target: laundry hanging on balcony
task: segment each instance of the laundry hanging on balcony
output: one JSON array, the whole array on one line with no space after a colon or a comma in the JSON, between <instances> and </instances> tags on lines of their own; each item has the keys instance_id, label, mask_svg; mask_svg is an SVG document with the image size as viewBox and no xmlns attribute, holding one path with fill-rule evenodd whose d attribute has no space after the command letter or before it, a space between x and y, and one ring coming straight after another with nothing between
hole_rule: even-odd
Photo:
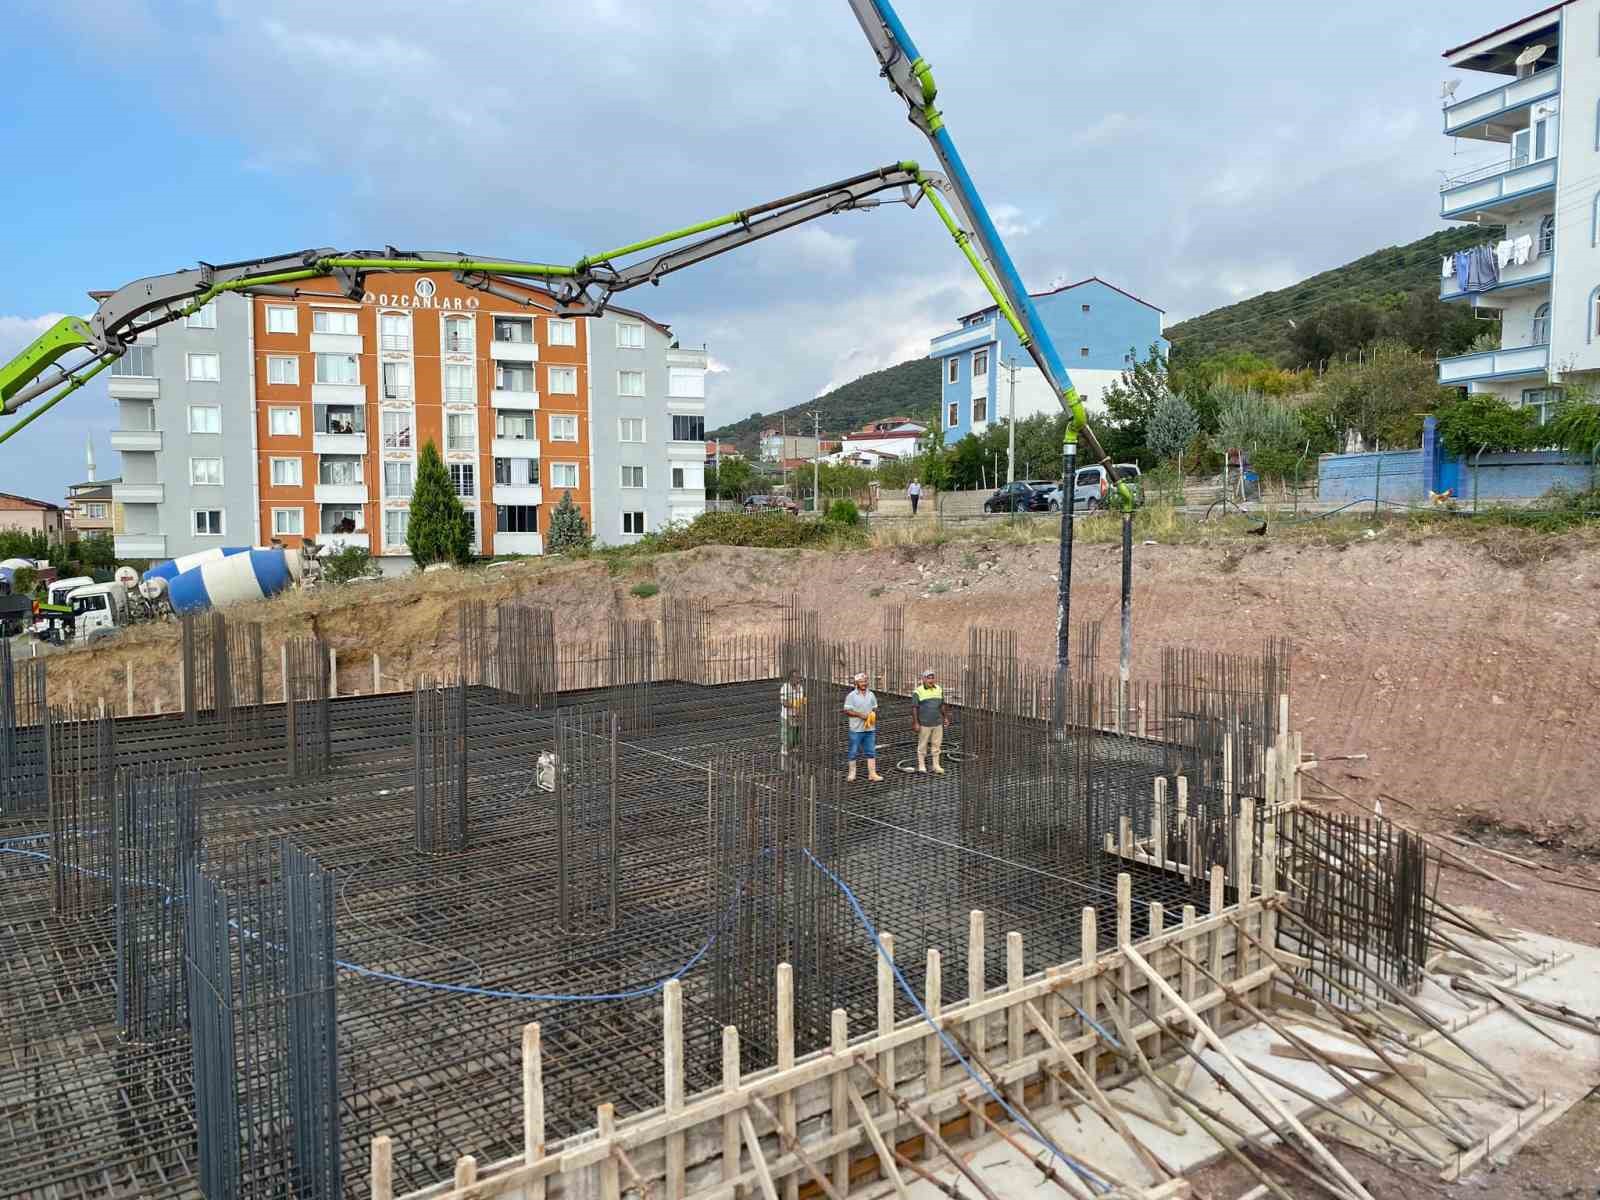
<instances>
[{"instance_id":1,"label":"laundry hanging on balcony","mask_svg":"<svg viewBox=\"0 0 1600 1200\"><path fill-rule=\"evenodd\" d=\"M1463 291L1480 292L1489 290L1498 284L1498 269L1494 247L1485 243L1462 253L1466 259L1465 278L1463 283L1461 267L1458 261L1458 282L1462 282Z\"/></svg>"},{"instance_id":2,"label":"laundry hanging on balcony","mask_svg":"<svg viewBox=\"0 0 1600 1200\"><path fill-rule=\"evenodd\" d=\"M1457 251L1452 257L1453 270L1457 288L1462 291L1467 290L1471 259L1470 251Z\"/></svg>"},{"instance_id":3,"label":"laundry hanging on balcony","mask_svg":"<svg viewBox=\"0 0 1600 1200\"><path fill-rule=\"evenodd\" d=\"M1496 243L1494 249L1497 268L1502 271L1512 261L1513 249L1513 239L1503 239Z\"/></svg>"},{"instance_id":4,"label":"laundry hanging on balcony","mask_svg":"<svg viewBox=\"0 0 1600 1200\"><path fill-rule=\"evenodd\" d=\"M1525 265L1533 256L1534 239L1531 235L1523 234L1512 241L1512 261L1517 265Z\"/></svg>"},{"instance_id":5,"label":"laundry hanging on balcony","mask_svg":"<svg viewBox=\"0 0 1600 1200\"><path fill-rule=\"evenodd\" d=\"M1451 278L1456 274L1455 255L1444 255L1442 261L1442 270L1441 277L1445 279Z\"/></svg>"}]
</instances>

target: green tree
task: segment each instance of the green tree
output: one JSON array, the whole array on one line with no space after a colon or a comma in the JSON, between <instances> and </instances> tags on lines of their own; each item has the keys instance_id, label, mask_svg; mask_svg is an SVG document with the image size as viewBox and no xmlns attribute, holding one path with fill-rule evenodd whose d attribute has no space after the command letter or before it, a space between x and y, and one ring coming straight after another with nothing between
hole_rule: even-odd
<instances>
[{"instance_id":1,"label":"green tree","mask_svg":"<svg viewBox=\"0 0 1600 1200\"><path fill-rule=\"evenodd\" d=\"M1437 416L1440 442L1453 455L1471 455L1481 450L1496 451L1514 451L1532 448L1541 438L1534 410L1513 406L1500 398L1487 394L1471 394L1442 408Z\"/></svg>"},{"instance_id":2,"label":"green tree","mask_svg":"<svg viewBox=\"0 0 1600 1200\"><path fill-rule=\"evenodd\" d=\"M741 500L748 491L755 472L746 458L723 458L720 467L714 467L707 472L707 493L714 498Z\"/></svg>"},{"instance_id":3,"label":"green tree","mask_svg":"<svg viewBox=\"0 0 1600 1200\"><path fill-rule=\"evenodd\" d=\"M1222 406L1219 414L1218 431L1214 438L1215 448L1221 452L1237 449L1244 450L1251 459L1297 453L1301 450L1302 429L1297 414L1282 402L1252 393L1237 393Z\"/></svg>"},{"instance_id":4,"label":"green tree","mask_svg":"<svg viewBox=\"0 0 1600 1200\"><path fill-rule=\"evenodd\" d=\"M1547 444L1559 446L1569 454L1587 456L1594 454L1600 442L1600 404L1587 388L1569 387L1542 433Z\"/></svg>"},{"instance_id":5,"label":"green tree","mask_svg":"<svg viewBox=\"0 0 1600 1200\"><path fill-rule=\"evenodd\" d=\"M116 567L116 559L113 536L109 534L100 533L86 535L80 538L76 545L76 555L85 567L99 570L110 569Z\"/></svg>"},{"instance_id":6,"label":"green tree","mask_svg":"<svg viewBox=\"0 0 1600 1200\"><path fill-rule=\"evenodd\" d=\"M49 556L49 546L46 536L42 533L13 530L0 530L0 559L15 558L43 559Z\"/></svg>"},{"instance_id":7,"label":"green tree","mask_svg":"<svg viewBox=\"0 0 1600 1200\"><path fill-rule=\"evenodd\" d=\"M1180 471L1182 455L1200 433L1200 421L1193 408L1183 397L1169 393L1157 401L1148 421L1146 438L1149 449L1160 460L1178 459Z\"/></svg>"},{"instance_id":8,"label":"green tree","mask_svg":"<svg viewBox=\"0 0 1600 1200\"><path fill-rule=\"evenodd\" d=\"M547 543L548 550L553 554L587 550L593 542L580 510L573 500L570 490L565 490L559 503L550 516Z\"/></svg>"},{"instance_id":9,"label":"green tree","mask_svg":"<svg viewBox=\"0 0 1600 1200\"><path fill-rule=\"evenodd\" d=\"M435 443L430 439L423 446L419 458L407 532L407 544L414 561L419 568L438 562L465 564L471 557L471 528L468 516L457 495Z\"/></svg>"},{"instance_id":10,"label":"green tree","mask_svg":"<svg viewBox=\"0 0 1600 1200\"><path fill-rule=\"evenodd\" d=\"M1151 345L1145 359L1132 361L1122 372L1119 379L1101 395L1106 411L1104 444L1108 452L1118 460L1148 459L1147 435L1148 423L1158 403L1171 394L1167 367L1158 345Z\"/></svg>"},{"instance_id":11,"label":"green tree","mask_svg":"<svg viewBox=\"0 0 1600 1200\"><path fill-rule=\"evenodd\" d=\"M1339 364L1327 370L1320 385L1328 403L1328 412L1339 440L1354 432L1367 447L1419 445L1423 417L1454 397L1454 391L1439 386L1434 362L1396 341L1377 342L1357 361Z\"/></svg>"}]
</instances>

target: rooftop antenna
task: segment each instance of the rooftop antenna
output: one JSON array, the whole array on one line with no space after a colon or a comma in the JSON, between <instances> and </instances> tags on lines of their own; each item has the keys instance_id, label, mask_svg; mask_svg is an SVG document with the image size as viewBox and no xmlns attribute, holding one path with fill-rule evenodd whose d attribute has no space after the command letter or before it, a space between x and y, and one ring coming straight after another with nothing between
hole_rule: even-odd
<instances>
[{"instance_id":1,"label":"rooftop antenna","mask_svg":"<svg viewBox=\"0 0 1600 1200\"><path fill-rule=\"evenodd\" d=\"M1448 107L1461 83L1461 79L1445 80L1441 85L1440 97L1443 107Z\"/></svg>"},{"instance_id":2,"label":"rooftop antenna","mask_svg":"<svg viewBox=\"0 0 1600 1200\"><path fill-rule=\"evenodd\" d=\"M1515 57L1515 63L1518 79L1533 74L1533 65L1543 56L1547 49L1546 44L1536 44L1528 47Z\"/></svg>"}]
</instances>

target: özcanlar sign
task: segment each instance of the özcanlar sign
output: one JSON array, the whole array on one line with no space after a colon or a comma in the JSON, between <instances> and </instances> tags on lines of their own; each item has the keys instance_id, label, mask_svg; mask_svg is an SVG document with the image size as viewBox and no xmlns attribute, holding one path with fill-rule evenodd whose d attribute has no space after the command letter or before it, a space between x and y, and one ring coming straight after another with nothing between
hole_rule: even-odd
<instances>
[{"instance_id":1,"label":"\u00f6zcanlar sign","mask_svg":"<svg viewBox=\"0 0 1600 1200\"><path fill-rule=\"evenodd\" d=\"M389 307L467 311L478 310L480 302L477 298L436 297L436 284L431 278L423 277L416 281L413 294L401 292L393 293L375 293L367 290L362 297L362 304Z\"/></svg>"}]
</instances>

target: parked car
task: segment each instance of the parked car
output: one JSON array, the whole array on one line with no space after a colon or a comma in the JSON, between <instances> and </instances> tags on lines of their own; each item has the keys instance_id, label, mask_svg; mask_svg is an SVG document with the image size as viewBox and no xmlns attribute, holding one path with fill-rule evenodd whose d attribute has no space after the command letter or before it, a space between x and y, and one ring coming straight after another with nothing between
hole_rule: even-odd
<instances>
[{"instance_id":1,"label":"parked car","mask_svg":"<svg viewBox=\"0 0 1600 1200\"><path fill-rule=\"evenodd\" d=\"M984 513L1015 512L1042 512L1048 510L1048 501L1044 491L1025 481L1015 481L999 488L983 502Z\"/></svg>"},{"instance_id":2,"label":"parked car","mask_svg":"<svg viewBox=\"0 0 1600 1200\"><path fill-rule=\"evenodd\" d=\"M1097 464L1076 470L1074 508L1091 512L1105 507L1112 485L1109 475L1102 465ZM1140 468L1134 463L1113 464L1119 478L1126 480L1133 491L1136 502L1142 503L1144 498ZM1062 489L1057 487L1048 496L1049 511L1060 511L1063 495Z\"/></svg>"},{"instance_id":3,"label":"parked car","mask_svg":"<svg viewBox=\"0 0 1600 1200\"><path fill-rule=\"evenodd\" d=\"M800 512L799 504L787 497L775 495L755 495L747 498L742 506L745 513L766 512L783 512L796 515Z\"/></svg>"}]
</instances>

